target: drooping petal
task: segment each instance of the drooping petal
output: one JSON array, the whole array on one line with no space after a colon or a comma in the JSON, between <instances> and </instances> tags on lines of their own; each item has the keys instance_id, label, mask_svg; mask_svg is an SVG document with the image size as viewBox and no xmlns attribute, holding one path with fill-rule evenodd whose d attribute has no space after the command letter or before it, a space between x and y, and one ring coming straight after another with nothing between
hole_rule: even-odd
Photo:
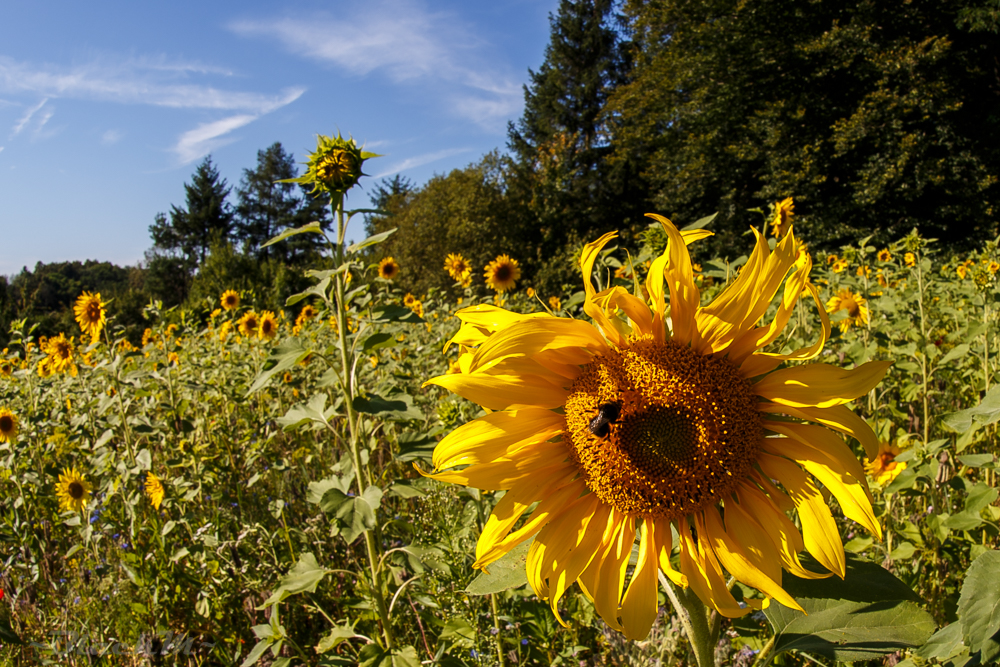
<instances>
[{"instance_id":1,"label":"drooping petal","mask_svg":"<svg viewBox=\"0 0 1000 667\"><path fill-rule=\"evenodd\" d=\"M872 361L853 369L845 369L826 364L812 364L776 370L760 379L753 387L755 393L778 404L794 407L828 407L844 404L866 394L877 385L893 361Z\"/></svg>"},{"instance_id":2,"label":"drooping petal","mask_svg":"<svg viewBox=\"0 0 1000 667\"><path fill-rule=\"evenodd\" d=\"M712 607L721 614L730 618L738 618L750 612L750 608L741 608L729 591L724 575L709 545L703 541L706 530L703 519L699 514L695 514L695 527L698 533L697 543L691 535L688 527L683 519L679 530L681 563L681 570L687 577L690 587L701 600Z\"/></svg>"},{"instance_id":3,"label":"drooping petal","mask_svg":"<svg viewBox=\"0 0 1000 667\"><path fill-rule=\"evenodd\" d=\"M436 469L444 469L459 465L485 462L507 456L521 447L546 441L557 435L564 425L564 417L550 410L537 408L523 408L519 410L495 412L469 422L455 429L438 443L433 454L433 463Z\"/></svg>"},{"instance_id":4,"label":"drooping petal","mask_svg":"<svg viewBox=\"0 0 1000 667\"><path fill-rule=\"evenodd\" d=\"M661 343L666 340L665 309L664 274L666 265L669 260L669 255L665 252L653 261L647 274L645 285L651 305L652 319L651 329L655 341Z\"/></svg>"},{"instance_id":5,"label":"drooping petal","mask_svg":"<svg viewBox=\"0 0 1000 667\"><path fill-rule=\"evenodd\" d=\"M648 521L647 526L655 540L659 568L676 586L688 587L687 576L674 569L670 559L672 551L672 535L670 522L660 519Z\"/></svg>"},{"instance_id":6,"label":"drooping petal","mask_svg":"<svg viewBox=\"0 0 1000 667\"><path fill-rule=\"evenodd\" d=\"M594 298L597 292L593 285L592 279L593 267L600 252L607 243L618 236L616 232L610 232L605 234L596 241L586 245L581 256L580 262L583 275L586 298L584 304L584 312L597 323L605 337L616 347L621 347L625 344L626 339L601 306L594 302Z\"/></svg>"},{"instance_id":7,"label":"drooping petal","mask_svg":"<svg viewBox=\"0 0 1000 667\"><path fill-rule=\"evenodd\" d=\"M806 407L794 408L773 403L761 403L758 408L763 412L784 414L802 419L819 423L827 427L856 438L863 445L867 457L871 460L875 460L879 451L879 442L877 437L869 424L848 407L843 405L826 408Z\"/></svg>"},{"instance_id":8,"label":"drooping petal","mask_svg":"<svg viewBox=\"0 0 1000 667\"><path fill-rule=\"evenodd\" d=\"M657 601L658 593L658 558L652 527L653 519L644 519L640 525L640 540L637 563L621 603L621 617L626 637L632 640L642 640L647 636L657 615L658 607Z\"/></svg>"},{"instance_id":9,"label":"drooping petal","mask_svg":"<svg viewBox=\"0 0 1000 667\"><path fill-rule=\"evenodd\" d=\"M620 310L625 313L632 323L631 331L650 335L653 330L653 316L648 305L640 299L629 293L620 286L614 286L594 296L594 302L600 306L605 312Z\"/></svg>"},{"instance_id":10,"label":"drooping petal","mask_svg":"<svg viewBox=\"0 0 1000 667\"><path fill-rule=\"evenodd\" d=\"M594 356L607 353L608 347L603 337L593 326L581 320L558 318L547 318L514 323L491 337L477 349L472 367L474 371L485 366L492 360L515 355L519 355L531 358L540 353L550 351L559 351L565 356L567 361L571 359L580 365L589 363Z\"/></svg>"},{"instance_id":11,"label":"drooping petal","mask_svg":"<svg viewBox=\"0 0 1000 667\"><path fill-rule=\"evenodd\" d=\"M758 456L757 462L765 474L780 481L788 491L797 508L802 527L802 531L805 547L824 567L843 579L846 573L846 561L842 542L835 522L823 496L801 468L796 464L784 458L761 452Z\"/></svg>"},{"instance_id":12,"label":"drooping petal","mask_svg":"<svg viewBox=\"0 0 1000 667\"><path fill-rule=\"evenodd\" d=\"M814 358L823 350L825 343L829 338L831 330L829 318L821 303L819 293L816 287L810 283L806 283L806 288L810 293L818 307L822 327L820 336L815 340L813 344L799 349L789 354L781 354L763 353L753 354L745 358L740 367L740 371L744 376L749 378L771 372L783 362L793 360L802 361Z\"/></svg>"},{"instance_id":13,"label":"drooping petal","mask_svg":"<svg viewBox=\"0 0 1000 667\"><path fill-rule=\"evenodd\" d=\"M447 471L424 474L437 480L464 485L486 490L509 490L520 481L542 470L556 466L575 467L575 463L571 461L565 444L561 442L544 442L517 453L512 459L500 458L487 463L472 465L459 471Z\"/></svg>"},{"instance_id":14,"label":"drooping petal","mask_svg":"<svg viewBox=\"0 0 1000 667\"><path fill-rule=\"evenodd\" d=\"M605 547L595 557L581 575L578 582L586 595L592 599L599 614L608 625L624 633L624 629L619 620L619 605L630 555L635 537L635 520L614 510L609 516L609 523L604 536Z\"/></svg>"},{"instance_id":15,"label":"drooping petal","mask_svg":"<svg viewBox=\"0 0 1000 667\"><path fill-rule=\"evenodd\" d=\"M463 323L459 331L445 346L445 352L451 344L463 344L470 347L478 346L486 340L494 333L514 323L527 319L549 318L554 317L546 312L524 314L512 312L489 304L480 304L459 310L455 314Z\"/></svg>"}]
</instances>

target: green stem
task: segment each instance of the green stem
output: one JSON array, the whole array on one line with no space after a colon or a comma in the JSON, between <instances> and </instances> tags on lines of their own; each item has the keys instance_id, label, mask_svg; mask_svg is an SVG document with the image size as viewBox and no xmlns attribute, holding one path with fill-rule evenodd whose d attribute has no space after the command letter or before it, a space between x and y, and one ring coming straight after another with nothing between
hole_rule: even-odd
<instances>
[{"instance_id":1,"label":"green stem","mask_svg":"<svg viewBox=\"0 0 1000 667\"><path fill-rule=\"evenodd\" d=\"M496 643L498 655L499 667L506 667L506 662L502 642L500 622L495 592L494 594L490 594L490 599L494 626L497 631L496 638Z\"/></svg>"},{"instance_id":2,"label":"green stem","mask_svg":"<svg viewBox=\"0 0 1000 667\"><path fill-rule=\"evenodd\" d=\"M928 381L926 351L926 346L928 342L925 320L924 303L924 292L922 276L921 259L918 253L916 260L916 269L918 284L918 303L923 351L921 367L923 384L923 394L922 398L923 408L923 437L925 444L929 439L929 418Z\"/></svg>"},{"instance_id":3,"label":"green stem","mask_svg":"<svg viewBox=\"0 0 1000 667\"><path fill-rule=\"evenodd\" d=\"M688 638L695 656L698 667L714 667L714 641L706 607L696 595L691 592L675 588L661 571L659 575L660 582L675 610Z\"/></svg>"},{"instance_id":4,"label":"green stem","mask_svg":"<svg viewBox=\"0 0 1000 667\"><path fill-rule=\"evenodd\" d=\"M771 652L776 640L777 636L775 633L761 649L752 667L764 667L771 662Z\"/></svg>"}]
</instances>

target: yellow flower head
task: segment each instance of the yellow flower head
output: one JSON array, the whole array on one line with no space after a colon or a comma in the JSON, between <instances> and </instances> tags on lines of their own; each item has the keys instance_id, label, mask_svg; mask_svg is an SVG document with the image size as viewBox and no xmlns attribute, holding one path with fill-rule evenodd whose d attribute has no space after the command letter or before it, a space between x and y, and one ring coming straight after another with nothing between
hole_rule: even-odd
<instances>
[{"instance_id":1,"label":"yellow flower head","mask_svg":"<svg viewBox=\"0 0 1000 667\"><path fill-rule=\"evenodd\" d=\"M273 339L278 334L278 323L274 313L270 311L264 311L260 317L258 332L257 332L260 339Z\"/></svg>"},{"instance_id":2,"label":"yellow flower head","mask_svg":"<svg viewBox=\"0 0 1000 667\"><path fill-rule=\"evenodd\" d=\"M84 333L89 334L93 342L97 341L106 321L105 303L101 301L100 293L93 294L85 291L77 299L74 306L75 319Z\"/></svg>"},{"instance_id":3,"label":"yellow flower head","mask_svg":"<svg viewBox=\"0 0 1000 667\"><path fill-rule=\"evenodd\" d=\"M988 265L988 270L992 275L996 275L1000 267L1000 263L995 261L991 261Z\"/></svg>"},{"instance_id":4,"label":"yellow flower head","mask_svg":"<svg viewBox=\"0 0 1000 667\"><path fill-rule=\"evenodd\" d=\"M243 336L249 338L257 335L260 320L257 314L253 310L245 312L238 322L238 331Z\"/></svg>"},{"instance_id":5,"label":"yellow flower head","mask_svg":"<svg viewBox=\"0 0 1000 667\"><path fill-rule=\"evenodd\" d=\"M968 271L968 266L964 263L960 263L956 268L956 272L959 278L963 280L965 279Z\"/></svg>"},{"instance_id":6,"label":"yellow flower head","mask_svg":"<svg viewBox=\"0 0 1000 667\"><path fill-rule=\"evenodd\" d=\"M536 292L534 288L530 287L526 289L526 294L529 299L533 299L536 295Z\"/></svg>"},{"instance_id":7,"label":"yellow flower head","mask_svg":"<svg viewBox=\"0 0 1000 667\"><path fill-rule=\"evenodd\" d=\"M378 269L378 274L380 278L387 280L393 280L398 274L400 269L399 264L395 261L393 257L386 257L379 262Z\"/></svg>"},{"instance_id":8,"label":"yellow flower head","mask_svg":"<svg viewBox=\"0 0 1000 667\"><path fill-rule=\"evenodd\" d=\"M904 255L904 263L906 267L911 267L915 266L915 256L913 252L906 252Z\"/></svg>"},{"instance_id":9,"label":"yellow flower head","mask_svg":"<svg viewBox=\"0 0 1000 667\"><path fill-rule=\"evenodd\" d=\"M487 265L484 275L487 286L499 293L503 293L507 291L511 290L515 287L516 281L520 279L521 273L517 260L511 259L508 255L504 254L499 256Z\"/></svg>"},{"instance_id":10,"label":"yellow flower head","mask_svg":"<svg viewBox=\"0 0 1000 667\"><path fill-rule=\"evenodd\" d=\"M788 231L794 216L794 204L792 196L781 201L774 203L772 216L770 224L772 234L776 237L783 237Z\"/></svg>"},{"instance_id":11,"label":"yellow flower head","mask_svg":"<svg viewBox=\"0 0 1000 667\"><path fill-rule=\"evenodd\" d=\"M460 282L472 273L472 267L469 261L464 258L461 254L455 253L449 253L445 261L444 268L456 282Z\"/></svg>"},{"instance_id":12,"label":"yellow flower head","mask_svg":"<svg viewBox=\"0 0 1000 667\"><path fill-rule=\"evenodd\" d=\"M872 460L865 458L865 472L872 477L880 487L884 487L893 481L907 466L905 462L896 461L895 457L901 453L902 449L896 445L885 442L880 442L877 454Z\"/></svg>"},{"instance_id":13,"label":"yellow flower head","mask_svg":"<svg viewBox=\"0 0 1000 667\"><path fill-rule=\"evenodd\" d=\"M558 296L551 296L548 300L548 304L553 311L557 311L561 310L562 306L561 301Z\"/></svg>"},{"instance_id":14,"label":"yellow flower head","mask_svg":"<svg viewBox=\"0 0 1000 667\"><path fill-rule=\"evenodd\" d=\"M235 291L230 289L225 291L221 296L220 301L222 308L229 312L239 307L241 300L239 294Z\"/></svg>"},{"instance_id":15,"label":"yellow flower head","mask_svg":"<svg viewBox=\"0 0 1000 667\"><path fill-rule=\"evenodd\" d=\"M219 328L218 334L220 342L225 342L231 331L232 327L232 322L227 321L222 323L222 324Z\"/></svg>"},{"instance_id":16,"label":"yellow flower head","mask_svg":"<svg viewBox=\"0 0 1000 667\"><path fill-rule=\"evenodd\" d=\"M832 314L844 309L848 315L837 324L842 332L846 332L852 325L865 326L869 320L869 310L866 300L859 294L855 294L849 289L840 289L837 294L829 299L826 305L826 311Z\"/></svg>"},{"instance_id":17,"label":"yellow flower head","mask_svg":"<svg viewBox=\"0 0 1000 667\"><path fill-rule=\"evenodd\" d=\"M339 133L336 137L321 135L317 135L317 150L310 154L306 167L306 172L302 177L280 181L313 185L312 193L326 193L332 195L338 195L344 193L357 184L361 176L365 175L362 171L363 163L368 159L379 156L373 153L366 152L356 145L354 139L343 139Z\"/></svg>"},{"instance_id":18,"label":"yellow flower head","mask_svg":"<svg viewBox=\"0 0 1000 667\"><path fill-rule=\"evenodd\" d=\"M15 440L19 430L19 421L16 415L7 406L0 409L0 442L12 442Z\"/></svg>"},{"instance_id":19,"label":"yellow flower head","mask_svg":"<svg viewBox=\"0 0 1000 667\"><path fill-rule=\"evenodd\" d=\"M91 490L91 486L75 468L66 468L59 476L56 488L57 497L61 508L65 511L82 511L86 506L89 500Z\"/></svg>"},{"instance_id":20,"label":"yellow flower head","mask_svg":"<svg viewBox=\"0 0 1000 667\"><path fill-rule=\"evenodd\" d=\"M212 310L210 314L210 318L214 320L217 317L221 314L222 310L221 308L217 308L213 310Z\"/></svg>"},{"instance_id":21,"label":"yellow flower head","mask_svg":"<svg viewBox=\"0 0 1000 667\"><path fill-rule=\"evenodd\" d=\"M828 254L826 260L827 265L831 265L838 261L839 257L835 254Z\"/></svg>"},{"instance_id":22,"label":"yellow flower head","mask_svg":"<svg viewBox=\"0 0 1000 667\"><path fill-rule=\"evenodd\" d=\"M300 324L309 321L316 317L317 313L316 308L310 304L306 304L302 309L299 314L295 323Z\"/></svg>"},{"instance_id":23,"label":"yellow flower head","mask_svg":"<svg viewBox=\"0 0 1000 667\"><path fill-rule=\"evenodd\" d=\"M6 358L2 358L4 359L0 359L0 376L6 377L12 375L14 370L15 364L14 360Z\"/></svg>"},{"instance_id":24,"label":"yellow flower head","mask_svg":"<svg viewBox=\"0 0 1000 667\"><path fill-rule=\"evenodd\" d=\"M165 495L165 489L160 478L151 472L147 472L145 476L145 484L144 482L145 493L156 510L159 510Z\"/></svg>"},{"instance_id":25,"label":"yellow flower head","mask_svg":"<svg viewBox=\"0 0 1000 667\"><path fill-rule=\"evenodd\" d=\"M404 306L408 307L412 307L417 300L415 296L411 293L407 293L404 297L403 302Z\"/></svg>"},{"instance_id":26,"label":"yellow flower head","mask_svg":"<svg viewBox=\"0 0 1000 667\"><path fill-rule=\"evenodd\" d=\"M47 357L39 362L39 375L45 377L60 373L68 373L74 377L78 375L78 369L74 361L75 346L73 337L67 339L64 334L60 332L57 336L40 341L40 347Z\"/></svg>"},{"instance_id":27,"label":"yellow flower head","mask_svg":"<svg viewBox=\"0 0 1000 667\"><path fill-rule=\"evenodd\" d=\"M844 259L839 259L834 262L831 268L834 273L840 273L847 269L849 265L848 261Z\"/></svg>"},{"instance_id":28,"label":"yellow flower head","mask_svg":"<svg viewBox=\"0 0 1000 667\"><path fill-rule=\"evenodd\" d=\"M892 259L892 255L888 249L884 249L878 252L877 257L878 261L883 262L890 262Z\"/></svg>"},{"instance_id":29,"label":"yellow flower head","mask_svg":"<svg viewBox=\"0 0 1000 667\"><path fill-rule=\"evenodd\" d=\"M819 485L837 497L845 515L882 539L870 502L863 467L837 432L853 436L874 456L879 444L870 427L846 406L878 384L890 363L876 360L850 370L822 363L781 365L813 359L823 351L831 329L816 287L809 282L811 259L799 260L792 232L779 239L773 251L760 233L746 269L710 303L702 305L686 243L706 235L703 231L681 233L668 219L658 216L670 241L645 278L648 301L617 285L598 292L591 277L599 253L617 234L609 233L585 247L580 260L585 291L584 310L594 323L542 313L524 315L483 304L457 311L463 325L451 342L476 349L462 361L460 370L428 381L481 405L488 413L449 433L434 449L432 478L478 488L507 491L489 517L477 546L474 567L485 568L526 540L534 539L526 558L529 583L560 621L559 600L577 580L605 622L634 640L645 638L656 616L659 571L724 616L737 617L763 607L769 597L792 609L802 608L782 586L782 568L800 577L816 577L800 563L798 553L805 548L830 572L843 578L846 568L840 533ZM764 351L781 336L803 293L816 304L823 327L815 343L785 355ZM761 593L738 604L729 591L728 576ZM626 586L626 571L637 539L636 562ZM784 513L797 508L801 529ZM675 545L679 551L679 572L670 557ZM776 311L768 307L780 294Z\"/></svg>"},{"instance_id":30,"label":"yellow flower head","mask_svg":"<svg viewBox=\"0 0 1000 667\"><path fill-rule=\"evenodd\" d=\"M178 367L180 363L179 359L179 355L175 352L170 352L168 355L168 363Z\"/></svg>"}]
</instances>

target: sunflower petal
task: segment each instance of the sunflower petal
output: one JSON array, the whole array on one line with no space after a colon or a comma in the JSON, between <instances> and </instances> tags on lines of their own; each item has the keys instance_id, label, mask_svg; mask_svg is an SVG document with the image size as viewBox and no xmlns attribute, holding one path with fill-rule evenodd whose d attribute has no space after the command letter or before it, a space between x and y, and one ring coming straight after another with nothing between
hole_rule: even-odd
<instances>
[{"instance_id":1,"label":"sunflower petal","mask_svg":"<svg viewBox=\"0 0 1000 667\"><path fill-rule=\"evenodd\" d=\"M423 473L428 477L441 481L464 485L486 490L506 490L527 477L554 466L563 467L575 467L563 442L539 444L515 455L513 459L496 459L487 463L471 465L459 471L450 470L441 472Z\"/></svg>"},{"instance_id":2,"label":"sunflower petal","mask_svg":"<svg viewBox=\"0 0 1000 667\"><path fill-rule=\"evenodd\" d=\"M624 594L621 605L621 617L626 637L635 641L644 639L649 633L658 611L658 561L652 527L653 519L644 519L640 525L640 542L637 563L630 583Z\"/></svg>"},{"instance_id":3,"label":"sunflower petal","mask_svg":"<svg viewBox=\"0 0 1000 667\"><path fill-rule=\"evenodd\" d=\"M826 408L807 407L793 408L773 403L761 403L758 408L763 412L784 414L802 419L819 423L827 427L856 438L864 447L866 455L870 460L874 460L879 454L879 442L877 437L869 424L848 407L843 405Z\"/></svg>"},{"instance_id":4,"label":"sunflower petal","mask_svg":"<svg viewBox=\"0 0 1000 667\"><path fill-rule=\"evenodd\" d=\"M593 267L600 252L607 243L618 236L616 232L608 232L594 242L587 244L584 248L580 261L584 282L586 297L584 304L584 312L594 320L611 343L618 347L624 346L626 338L622 335L602 307L593 300L597 293L593 285Z\"/></svg>"},{"instance_id":5,"label":"sunflower petal","mask_svg":"<svg viewBox=\"0 0 1000 667\"><path fill-rule=\"evenodd\" d=\"M800 349L788 354L781 354L761 353L748 356L741 364L740 370L744 377L755 377L772 371L785 361L796 360L809 360L819 355L830 335L831 329L829 318L826 311L822 306L817 288L810 283L806 283L806 288L811 294L818 307L818 311L821 319L822 333L812 345Z\"/></svg>"},{"instance_id":6,"label":"sunflower petal","mask_svg":"<svg viewBox=\"0 0 1000 667\"><path fill-rule=\"evenodd\" d=\"M756 394L779 404L794 407L819 407L823 408L844 404L866 394L877 385L893 361L872 361L853 369L845 369L826 364L812 364L777 370L760 379L753 387Z\"/></svg>"},{"instance_id":7,"label":"sunflower petal","mask_svg":"<svg viewBox=\"0 0 1000 667\"><path fill-rule=\"evenodd\" d=\"M524 446L546 441L557 435L564 425L564 417L550 410L538 408L523 408L518 410L495 412L476 419L457 428L440 441L435 448L432 461L436 469L443 469L465 464L478 463L504 457Z\"/></svg>"},{"instance_id":8,"label":"sunflower petal","mask_svg":"<svg viewBox=\"0 0 1000 667\"><path fill-rule=\"evenodd\" d=\"M670 522L660 519L648 523L648 527L653 532L653 536L656 541L656 546L659 568L676 586L688 587L687 577L683 574L674 569L670 560L672 551L672 535Z\"/></svg>"},{"instance_id":9,"label":"sunflower petal","mask_svg":"<svg viewBox=\"0 0 1000 667\"><path fill-rule=\"evenodd\" d=\"M456 373L433 378L423 383L437 385L491 410L503 410L513 405L528 405L544 408L554 408L562 406L569 393L567 389L556 385L540 376L479 373Z\"/></svg>"},{"instance_id":10,"label":"sunflower petal","mask_svg":"<svg viewBox=\"0 0 1000 667\"><path fill-rule=\"evenodd\" d=\"M691 590L706 604L712 607L722 615L731 618L738 618L752 611L750 608L742 608L729 591L723 572L709 546L704 540L704 536L707 531L702 517L695 513L695 527L698 533L697 543L690 533L690 529L683 522L679 533L680 539L681 569L687 577Z\"/></svg>"},{"instance_id":11,"label":"sunflower petal","mask_svg":"<svg viewBox=\"0 0 1000 667\"><path fill-rule=\"evenodd\" d=\"M671 338L682 344L697 344L699 339L695 318L700 302L700 292L694 282L692 265L689 252L682 236L673 223L666 218L655 214L646 215L659 221L667 233L668 243L663 253L669 257L664 273L670 292L670 315L672 326Z\"/></svg>"},{"instance_id":12,"label":"sunflower petal","mask_svg":"<svg viewBox=\"0 0 1000 667\"><path fill-rule=\"evenodd\" d=\"M523 321L515 323L494 335L477 349L472 367L475 370L488 364L491 360L511 356L520 356L533 357L540 353L550 351L559 351L565 354L573 352L577 362L581 364L589 363L593 356L608 353L608 347L603 337L593 326L581 320L558 318L548 318L543 320Z\"/></svg>"},{"instance_id":13,"label":"sunflower petal","mask_svg":"<svg viewBox=\"0 0 1000 667\"><path fill-rule=\"evenodd\" d=\"M610 515L608 528L605 532L605 546L582 573L578 582L586 595L592 599L598 613L607 624L618 631L625 632L619 620L619 603L635 536L634 520L613 510Z\"/></svg>"}]
</instances>

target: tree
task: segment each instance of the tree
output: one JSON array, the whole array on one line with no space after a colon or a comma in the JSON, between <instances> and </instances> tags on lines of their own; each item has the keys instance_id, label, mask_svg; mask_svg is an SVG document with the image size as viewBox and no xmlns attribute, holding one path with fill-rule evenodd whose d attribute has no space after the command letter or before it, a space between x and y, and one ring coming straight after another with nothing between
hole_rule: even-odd
<instances>
[{"instance_id":1,"label":"tree","mask_svg":"<svg viewBox=\"0 0 1000 667\"><path fill-rule=\"evenodd\" d=\"M573 253L579 244L604 231L642 226L641 217L645 210L644 186L638 179L634 160L609 161L612 151L602 117L607 100L616 87L626 81L630 67L618 32L613 26L613 0L562 0L556 15L550 17L551 35L540 70L530 72L531 84L525 87L525 107L521 120L508 128L508 144L514 163L510 190L527 210L538 260Z\"/></svg>"},{"instance_id":2,"label":"tree","mask_svg":"<svg viewBox=\"0 0 1000 667\"><path fill-rule=\"evenodd\" d=\"M226 181L222 179L208 155L198 166L189 184L185 184L186 208L171 207L169 223L164 214L158 214L154 223L149 229L156 248L176 254L180 253L188 270L193 271L196 266L203 263L213 242L228 240L232 229L234 214L226 199L231 190Z\"/></svg>"},{"instance_id":3,"label":"tree","mask_svg":"<svg viewBox=\"0 0 1000 667\"><path fill-rule=\"evenodd\" d=\"M952 240L995 236L994 212L1000 204L1000 78L996 73L1000 44L988 13L969 11L971 3L952 0L920 0L894 5L867 0L799 5L773 0L751 3L723 0L650 3L630 0L624 8L637 55L632 81L616 89L606 109L618 156L648 155L644 171L658 209L682 224L717 211L715 249L723 250L754 221L745 211L791 195L802 220L798 228L814 245L835 245L876 230L882 241L897 238L916 225L926 234Z\"/></svg>"}]
</instances>

